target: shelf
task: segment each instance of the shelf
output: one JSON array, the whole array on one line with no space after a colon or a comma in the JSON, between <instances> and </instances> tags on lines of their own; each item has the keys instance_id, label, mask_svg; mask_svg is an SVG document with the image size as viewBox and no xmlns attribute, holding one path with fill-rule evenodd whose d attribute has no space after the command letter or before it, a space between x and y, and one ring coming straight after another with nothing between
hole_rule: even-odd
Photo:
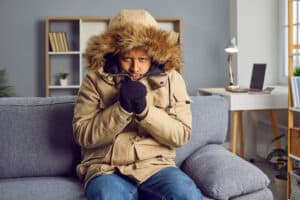
<instances>
[{"instance_id":1,"label":"shelf","mask_svg":"<svg viewBox=\"0 0 300 200\"><path fill-rule=\"evenodd\" d=\"M79 54L81 53L78 51L70 51L66 52L48 52L49 55L73 55L76 54L74 55Z\"/></svg>"},{"instance_id":2,"label":"shelf","mask_svg":"<svg viewBox=\"0 0 300 200\"><path fill-rule=\"evenodd\" d=\"M300 131L300 127L295 126L290 128L292 129L290 130L299 131Z\"/></svg>"},{"instance_id":3,"label":"shelf","mask_svg":"<svg viewBox=\"0 0 300 200\"><path fill-rule=\"evenodd\" d=\"M295 64L296 59L299 59L300 55L300 45L298 42L297 37L300 23L294 23L295 16L293 11L296 11L296 17L299 13L298 9L295 9L296 4L294 2L296 1L288 1L288 60L288 64L289 68L288 69L289 91L288 96L289 100L288 105L289 105L288 114L288 155L287 170L287 174L290 174L293 169L293 161L300 161L300 147L299 149L300 141L300 137L299 135L300 131L300 127L296 125L297 120L296 116L299 111L300 113L300 108L292 106L294 105L298 106L299 102L298 100L299 94L297 86L298 86L298 79L293 78ZM287 176L288 180L287 181L287 199L289 199L291 195L291 177Z\"/></svg>"},{"instance_id":4,"label":"shelf","mask_svg":"<svg viewBox=\"0 0 300 200\"><path fill-rule=\"evenodd\" d=\"M300 157L297 156L292 154L289 154L289 157L295 160L300 161Z\"/></svg>"},{"instance_id":5,"label":"shelf","mask_svg":"<svg viewBox=\"0 0 300 200\"><path fill-rule=\"evenodd\" d=\"M296 112L300 112L300 108L292 107L290 107L289 110Z\"/></svg>"},{"instance_id":6,"label":"shelf","mask_svg":"<svg viewBox=\"0 0 300 200\"><path fill-rule=\"evenodd\" d=\"M76 89L77 89L81 86L77 85L69 85L65 86L55 85L50 85L49 88L52 89L73 89L71 88Z\"/></svg>"},{"instance_id":7,"label":"shelf","mask_svg":"<svg viewBox=\"0 0 300 200\"><path fill-rule=\"evenodd\" d=\"M290 54L288 55L290 56L300 56L300 53L292 53Z\"/></svg>"}]
</instances>

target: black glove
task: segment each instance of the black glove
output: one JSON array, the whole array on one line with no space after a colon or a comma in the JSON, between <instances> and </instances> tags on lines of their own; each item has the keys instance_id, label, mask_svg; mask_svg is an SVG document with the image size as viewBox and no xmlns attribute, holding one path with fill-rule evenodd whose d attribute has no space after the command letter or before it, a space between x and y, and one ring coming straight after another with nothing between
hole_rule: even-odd
<instances>
[{"instance_id":1,"label":"black glove","mask_svg":"<svg viewBox=\"0 0 300 200\"><path fill-rule=\"evenodd\" d=\"M142 97L138 97L140 98L133 99L132 103L133 107L134 113L139 114L143 112L146 107L146 97L144 96Z\"/></svg>"},{"instance_id":2,"label":"black glove","mask_svg":"<svg viewBox=\"0 0 300 200\"><path fill-rule=\"evenodd\" d=\"M119 102L120 100L120 105L128 112L133 112L137 114L141 113L145 108L146 106L146 96L147 92L145 86L141 83L137 81L132 81L132 80L128 78L129 79L126 78L122 83L120 90L120 97Z\"/></svg>"}]
</instances>

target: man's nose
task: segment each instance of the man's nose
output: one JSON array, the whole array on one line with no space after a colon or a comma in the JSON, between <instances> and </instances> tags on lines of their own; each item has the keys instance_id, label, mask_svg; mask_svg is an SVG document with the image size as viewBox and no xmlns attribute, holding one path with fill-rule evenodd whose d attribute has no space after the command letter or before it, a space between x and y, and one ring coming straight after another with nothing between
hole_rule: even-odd
<instances>
[{"instance_id":1,"label":"man's nose","mask_svg":"<svg viewBox=\"0 0 300 200\"><path fill-rule=\"evenodd\" d=\"M137 59L133 59L132 64L131 62L131 67L130 68L131 72L135 73L138 72L138 68L139 64Z\"/></svg>"}]
</instances>

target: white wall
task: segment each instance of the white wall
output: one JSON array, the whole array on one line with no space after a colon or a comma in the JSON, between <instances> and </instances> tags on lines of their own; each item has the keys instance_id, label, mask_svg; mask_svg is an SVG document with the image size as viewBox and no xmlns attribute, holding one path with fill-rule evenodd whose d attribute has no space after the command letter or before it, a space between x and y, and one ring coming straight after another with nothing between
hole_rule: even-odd
<instances>
[{"instance_id":1,"label":"white wall","mask_svg":"<svg viewBox=\"0 0 300 200\"><path fill-rule=\"evenodd\" d=\"M230 33L231 37L236 36L239 52L235 57L234 68L233 68L237 84L244 87L249 87L252 68L254 63L267 63L267 69L265 79L265 86L270 85L275 85L279 83L279 78L278 74L279 68L279 55L278 51L279 45L279 27L278 4L280 0L253 0L249 1L245 0L230 0L230 19L231 23L230 28ZM269 114L266 112L260 111L258 112L245 112L243 115L245 150L245 157L254 157L256 153L255 145L258 138L255 137L256 121L262 119L269 119ZM282 111L278 113L279 122L285 124L287 119L286 111Z\"/></svg>"},{"instance_id":2,"label":"white wall","mask_svg":"<svg viewBox=\"0 0 300 200\"><path fill-rule=\"evenodd\" d=\"M279 43L278 32L278 0L261 0L241 1L242 0L236 2L237 10L237 34L238 46L240 51L237 56L237 80L239 85L244 86L249 86L252 67L254 63L267 63L267 69L265 79L265 85L276 84L278 83L278 49Z\"/></svg>"},{"instance_id":3,"label":"white wall","mask_svg":"<svg viewBox=\"0 0 300 200\"><path fill-rule=\"evenodd\" d=\"M17 96L44 96L45 90L45 52L45 16L89 16L108 17L113 16L121 9L147 9L154 17L180 17L183 21L183 52L184 64L183 73L187 86L189 94L196 95L199 87L215 87L224 86L227 82L226 64L227 65L225 52L223 50L229 37L229 0L190 0L186 1L176 0L153 1L143 0L132 0L128 1L120 0L92 0L88 1L76 0L66 0L62 1L56 0L49 1L31 0L22 1L18 0L0 0L0 68L7 69L7 76L8 84L14 87Z\"/></svg>"}]
</instances>

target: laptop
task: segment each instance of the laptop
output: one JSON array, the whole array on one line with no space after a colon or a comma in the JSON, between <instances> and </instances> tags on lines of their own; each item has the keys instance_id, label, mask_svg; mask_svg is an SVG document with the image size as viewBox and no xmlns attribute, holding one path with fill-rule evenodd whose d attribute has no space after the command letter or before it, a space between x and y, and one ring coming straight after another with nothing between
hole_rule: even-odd
<instances>
[{"instance_id":1,"label":"laptop","mask_svg":"<svg viewBox=\"0 0 300 200\"><path fill-rule=\"evenodd\" d=\"M266 64L253 64L251 79L250 84L250 88L241 88L243 87L230 88L226 87L226 90L232 92L259 92L263 91L264 80L265 76L266 68Z\"/></svg>"}]
</instances>

